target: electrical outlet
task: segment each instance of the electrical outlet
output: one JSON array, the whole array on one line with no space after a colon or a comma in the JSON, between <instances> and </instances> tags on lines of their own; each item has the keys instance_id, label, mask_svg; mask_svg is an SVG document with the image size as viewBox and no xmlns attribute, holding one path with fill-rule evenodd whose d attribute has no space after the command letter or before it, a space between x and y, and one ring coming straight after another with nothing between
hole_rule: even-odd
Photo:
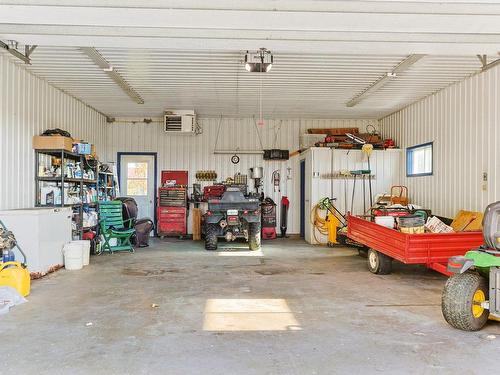
<instances>
[{"instance_id":1,"label":"electrical outlet","mask_svg":"<svg viewBox=\"0 0 500 375\"><path fill-rule=\"evenodd\" d=\"M483 191L487 191L488 180L488 176L487 172L483 172L483 174L482 181L483 181L482 185L482 189Z\"/></svg>"}]
</instances>

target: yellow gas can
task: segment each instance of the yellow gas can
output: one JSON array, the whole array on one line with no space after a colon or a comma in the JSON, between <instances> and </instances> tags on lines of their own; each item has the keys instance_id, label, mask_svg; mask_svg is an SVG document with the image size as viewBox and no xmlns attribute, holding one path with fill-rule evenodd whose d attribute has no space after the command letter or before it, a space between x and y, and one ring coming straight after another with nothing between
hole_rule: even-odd
<instances>
[{"instance_id":1,"label":"yellow gas can","mask_svg":"<svg viewBox=\"0 0 500 375\"><path fill-rule=\"evenodd\" d=\"M24 267L18 262L8 261L10 262L0 262L0 286L9 286L14 288L23 296L29 295L30 291L30 275L28 269Z\"/></svg>"}]
</instances>

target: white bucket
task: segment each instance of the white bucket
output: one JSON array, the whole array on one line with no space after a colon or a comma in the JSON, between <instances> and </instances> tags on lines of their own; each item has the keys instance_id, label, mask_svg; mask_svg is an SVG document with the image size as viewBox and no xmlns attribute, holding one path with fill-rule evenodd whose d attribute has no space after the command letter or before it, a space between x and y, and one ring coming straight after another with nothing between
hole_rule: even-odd
<instances>
[{"instance_id":1,"label":"white bucket","mask_svg":"<svg viewBox=\"0 0 500 375\"><path fill-rule=\"evenodd\" d=\"M375 223L382 226L393 229L394 228L395 220L393 216L375 216Z\"/></svg>"},{"instance_id":2,"label":"white bucket","mask_svg":"<svg viewBox=\"0 0 500 375\"><path fill-rule=\"evenodd\" d=\"M89 265L90 257L90 249L91 245L89 240L77 240L75 241L71 241L71 243L76 243L81 245L82 246L83 266L85 266Z\"/></svg>"},{"instance_id":3,"label":"white bucket","mask_svg":"<svg viewBox=\"0 0 500 375\"><path fill-rule=\"evenodd\" d=\"M70 242L65 245L63 249L65 268L69 270L79 270L83 268L83 253L82 249L83 245L79 243L74 243Z\"/></svg>"}]
</instances>

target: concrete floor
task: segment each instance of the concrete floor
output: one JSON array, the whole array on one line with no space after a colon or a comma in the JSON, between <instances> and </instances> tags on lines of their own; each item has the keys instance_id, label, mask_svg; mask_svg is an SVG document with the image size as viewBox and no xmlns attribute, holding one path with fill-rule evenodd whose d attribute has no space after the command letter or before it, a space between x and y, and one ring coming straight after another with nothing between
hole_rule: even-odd
<instances>
[{"instance_id":1,"label":"concrete floor","mask_svg":"<svg viewBox=\"0 0 500 375\"><path fill-rule=\"evenodd\" d=\"M13 308L9 314L0 318L1 374L278 374L435 373L463 374L499 372L500 323L490 323L482 332L466 333L453 329L446 324L440 313L440 294L446 278L425 268L396 265L393 275L374 276L367 271L364 259L353 250L312 247L299 240L277 240L264 243L263 256L252 256L240 248L226 256L204 251L202 244L189 241L154 241L153 246L136 252L92 257L90 266L81 271L59 271L33 283L29 303ZM225 243L224 255L231 251Z\"/></svg>"}]
</instances>

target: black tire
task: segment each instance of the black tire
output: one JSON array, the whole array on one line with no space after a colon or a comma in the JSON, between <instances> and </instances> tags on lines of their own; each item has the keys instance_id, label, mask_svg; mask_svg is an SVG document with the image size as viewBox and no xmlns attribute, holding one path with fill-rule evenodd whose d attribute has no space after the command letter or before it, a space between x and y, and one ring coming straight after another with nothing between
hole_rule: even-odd
<instances>
[{"instance_id":1,"label":"black tire","mask_svg":"<svg viewBox=\"0 0 500 375\"><path fill-rule=\"evenodd\" d=\"M454 275L448 279L443 290L442 299L442 313L446 321L455 328L465 331L477 331L483 328L488 319L489 313L487 309L476 311L476 316L473 311L474 303L473 305L474 296L477 292L482 294L486 301L488 300L488 281L479 274L471 272Z\"/></svg>"},{"instance_id":2,"label":"black tire","mask_svg":"<svg viewBox=\"0 0 500 375\"><path fill-rule=\"evenodd\" d=\"M391 258L384 254L369 248L367 256L367 263L369 271L375 274L382 275L386 275L391 273L392 269L392 258Z\"/></svg>"},{"instance_id":3,"label":"black tire","mask_svg":"<svg viewBox=\"0 0 500 375\"><path fill-rule=\"evenodd\" d=\"M248 235L249 249L253 251L256 251L261 249L261 227L260 222L255 222L257 223L249 223L248 228Z\"/></svg>"},{"instance_id":4,"label":"black tire","mask_svg":"<svg viewBox=\"0 0 500 375\"><path fill-rule=\"evenodd\" d=\"M217 235L219 231L219 227L218 224L208 224L206 225L205 236L205 249L211 251L217 250Z\"/></svg>"}]
</instances>

